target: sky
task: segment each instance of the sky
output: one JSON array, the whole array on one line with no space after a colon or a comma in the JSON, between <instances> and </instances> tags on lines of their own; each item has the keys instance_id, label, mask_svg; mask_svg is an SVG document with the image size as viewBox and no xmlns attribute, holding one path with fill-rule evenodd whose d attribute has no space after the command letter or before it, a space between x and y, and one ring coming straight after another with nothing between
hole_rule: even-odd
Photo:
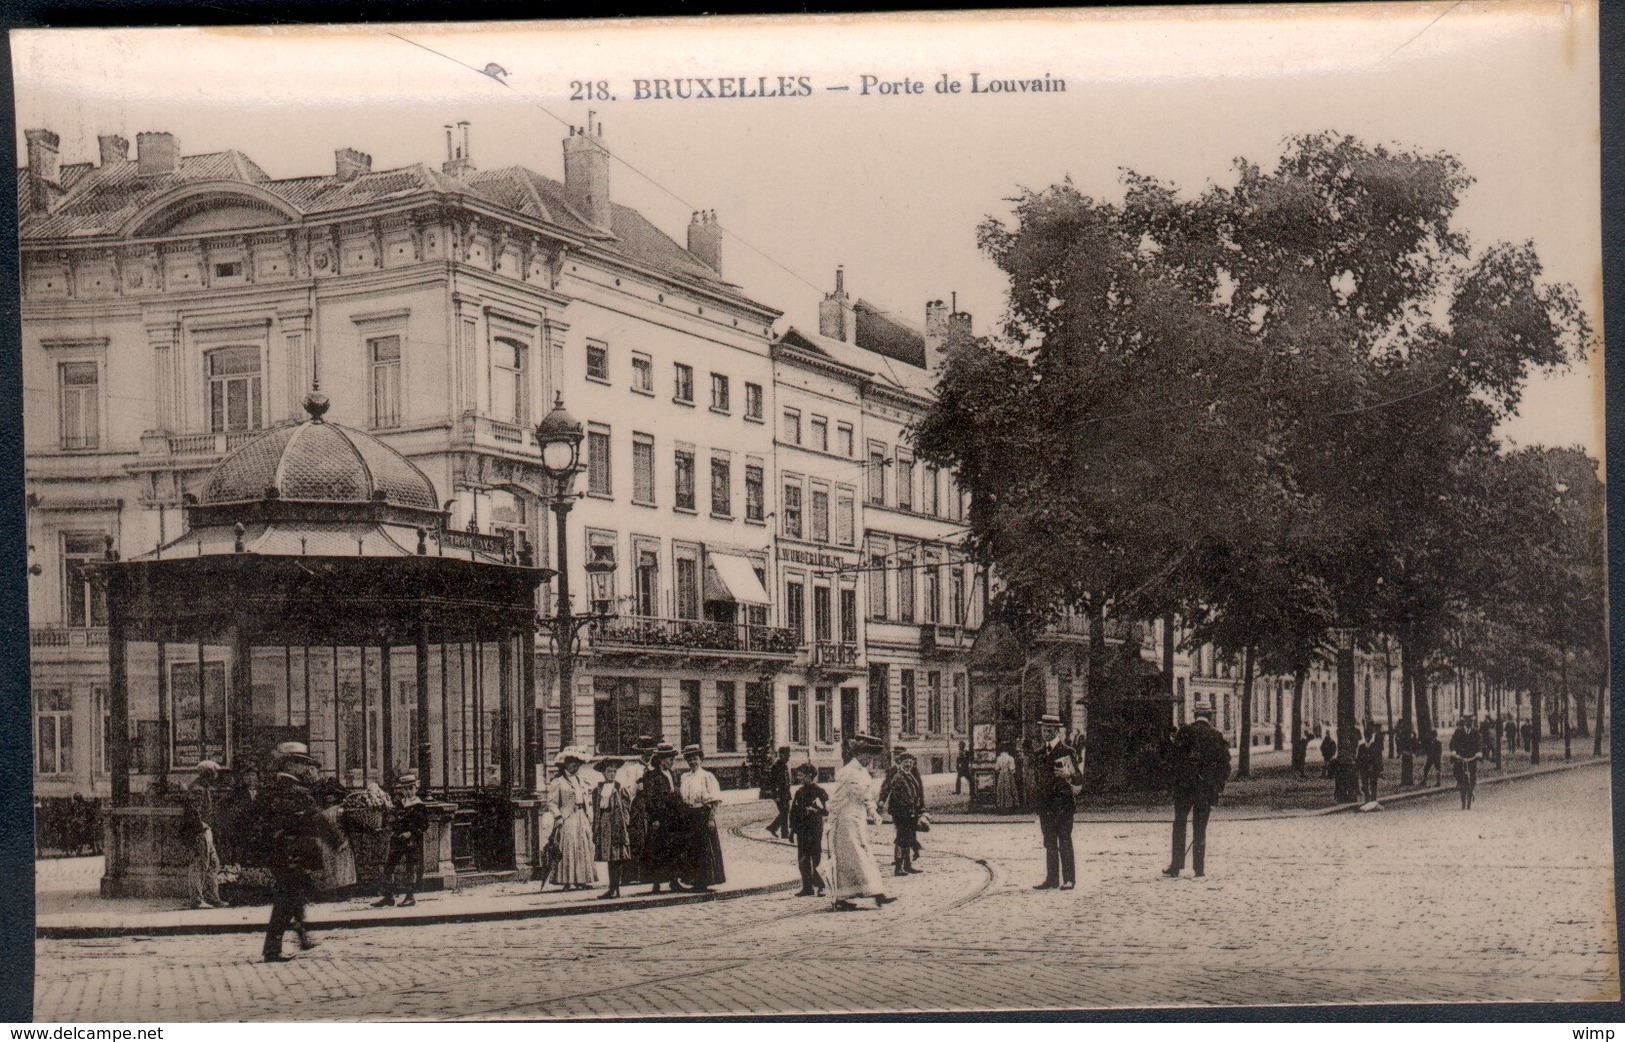
<instances>
[{"instance_id":1,"label":"sky","mask_svg":"<svg viewBox=\"0 0 1625 1042\"><path fill-rule=\"evenodd\" d=\"M1270 167L1289 135L1328 130L1424 152L1453 152L1476 179L1456 215L1478 250L1498 241L1534 241L1551 279L1574 284L1596 328L1602 329L1598 61L1595 3L1549 2L1182 8L646 21L14 32L11 37L18 131L44 126L61 134L63 163L95 159L97 134L172 131L186 154L238 148L276 178L330 172L337 147L370 152L376 169L445 159L444 124L469 121L472 159L483 170L518 164L562 178L562 139L592 111L615 158L610 192L681 241L692 210L715 209L725 232L723 276L784 315L777 327L816 328L816 305L843 264L849 291L919 325L927 300L956 297L979 333L994 331L1004 307L1003 279L976 246L976 226L987 216L1008 216L1010 196L1069 178L1087 195L1118 198L1124 168L1171 181L1189 194L1228 179L1238 156ZM1501 431L1510 444L1582 445L1602 457L1601 357L1571 371L1533 381L1520 414ZM790 97L651 98L656 80L707 79L712 93L776 87L783 76ZM1065 91L972 94L972 73L980 86L993 79L1064 80ZM576 83L603 84L607 100L572 99ZM507 73L499 79L478 72L494 61ZM883 94L878 83L920 85ZM959 93L936 90L945 75Z\"/></svg>"}]
</instances>

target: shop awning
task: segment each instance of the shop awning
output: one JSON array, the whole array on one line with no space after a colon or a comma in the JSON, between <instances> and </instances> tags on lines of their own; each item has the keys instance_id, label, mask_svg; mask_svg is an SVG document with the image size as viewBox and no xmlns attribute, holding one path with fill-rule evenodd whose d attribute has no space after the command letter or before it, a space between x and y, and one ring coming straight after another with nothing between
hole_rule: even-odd
<instances>
[{"instance_id":1,"label":"shop awning","mask_svg":"<svg viewBox=\"0 0 1625 1042\"><path fill-rule=\"evenodd\" d=\"M706 601L729 601L749 605L767 606L771 602L749 559L739 555L723 553L709 553L707 557L708 568L706 573L705 596Z\"/></svg>"}]
</instances>

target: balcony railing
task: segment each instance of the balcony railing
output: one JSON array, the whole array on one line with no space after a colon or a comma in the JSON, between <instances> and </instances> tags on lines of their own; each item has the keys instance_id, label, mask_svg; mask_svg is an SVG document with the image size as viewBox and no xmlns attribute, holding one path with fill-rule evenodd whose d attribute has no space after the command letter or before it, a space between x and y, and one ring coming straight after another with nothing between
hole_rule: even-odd
<instances>
[{"instance_id":1,"label":"balcony railing","mask_svg":"<svg viewBox=\"0 0 1625 1042\"><path fill-rule=\"evenodd\" d=\"M636 616L619 616L599 624L591 640L596 647L628 647L679 650L764 653L790 655L798 648L795 636L789 629L734 623Z\"/></svg>"},{"instance_id":2,"label":"balcony railing","mask_svg":"<svg viewBox=\"0 0 1625 1042\"><path fill-rule=\"evenodd\" d=\"M540 451L535 442L532 427L473 413L464 413L462 419L462 439L466 444L498 446L508 450L539 456Z\"/></svg>"},{"instance_id":3,"label":"balcony railing","mask_svg":"<svg viewBox=\"0 0 1625 1042\"><path fill-rule=\"evenodd\" d=\"M253 440L265 433L264 429L227 432L210 432L187 434L154 434L144 435L141 441L143 455L174 456L211 456L224 455Z\"/></svg>"},{"instance_id":4,"label":"balcony railing","mask_svg":"<svg viewBox=\"0 0 1625 1042\"><path fill-rule=\"evenodd\" d=\"M813 664L828 667L854 667L857 662L857 646L852 643L825 641L818 641L813 646Z\"/></svg>"},{"instance_id":5,"label":"balcony railing","mask_svg":"<svg viewBox=\"0 0 1625 1042\"><path fill-rule=\"evenodd\" d=\"M108 631L106 627L73 627L59 626L30 627L30 643L32 647L105 647L108 643Z\"/></svg>"}]
</instances>

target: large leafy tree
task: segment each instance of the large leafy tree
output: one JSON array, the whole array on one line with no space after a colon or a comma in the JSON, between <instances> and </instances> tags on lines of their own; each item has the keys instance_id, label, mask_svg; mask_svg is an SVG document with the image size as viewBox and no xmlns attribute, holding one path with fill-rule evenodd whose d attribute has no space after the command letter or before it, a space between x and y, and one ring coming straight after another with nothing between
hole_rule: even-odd
<instances>
[{"instance_id":1,"label":"large leafy tree","mask_svg":"<svg viewBox=\"0 0 1625 1042\"><path fill-rule=\"evenodd\" d=\"M1131 172L1121 204L1089 199L1067 183L1017 197L1012 222L990 219L980 227L981 245L1010 279L1010 305L999 342L961 345L943 369L937 405L915 432L923 453L954 466L973 495L971 543L1003 581L999 610L1031 626L1062 606L1080 609L1091 619L1090 698L1100 689L1104 617L1182 611L1203 638L1273 669L1303 669L1332 622L1395 634L1410 680L1441 645L1454 613L1496 577L1476 537L1493 518L1484 471L1496 454L1495 425L1514 411L1529 371L1562 364L1590 334L1571 288L1545 285L1532 245L1496 245L1477 253L1450 222L1469 179L1452 156L1391 150L1328 134L1291 139L1272 170L1238 159L1235 182L1184 199L1174 187ZM1405 697L1401 714L1428 728L1425 703ZM1348 692L1340 723L1355 722Z\"/></svg>"}]
</instances>

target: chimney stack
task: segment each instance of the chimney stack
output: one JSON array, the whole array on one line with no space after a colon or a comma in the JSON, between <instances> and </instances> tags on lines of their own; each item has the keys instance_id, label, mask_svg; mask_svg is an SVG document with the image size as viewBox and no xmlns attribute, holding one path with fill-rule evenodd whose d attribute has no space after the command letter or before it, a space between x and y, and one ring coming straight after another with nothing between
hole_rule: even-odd
<instances>
[{"instance_id":1,"label":"chimney stack","mask_svg":"<svg viewBox=\"0 0 1625 1042\"><path fill-rule=\"evenodd\" d=\"M819 305L819 335L843 341L848 340L847 327L848 295L844 288L844 268L838 265L835 276L835 292L826 295Z\"/></svg>"},{"instance_id":2,"label":"chimney stack","mask_svg":"<svg viewBox=\"0 0 1625 1042\"><path fill-rule=\"evenodd\" d=\"M146 132L137 134L137 152L138 174L142 176L173 174L178 170L179 156L179 145L174 135L166 132Z\"/></svg>"},{"instance_id":3,"label":"chimney stack","mask_svg":"<svg viewBox=\"0 0 1625 1042\"><path fill-rule=\"evenodd\" d=\"M461 178L475 170L471 155L469 134L471 124L467 121L460 121L454 126L449 124L445 125L447 137L447 158L442 167L443 173L452 177Z\"/></svg>"},{"instance_id":4,"label":"chimney stack","mask_svg":"<svg viewBox=\"0 0 1625 1042\"><path fill-rule=\"evenodd\" d=\"M53 192L60 192L59 136L46 129L25 130L27 165L27 182L29 190L28 209L33 212L44 213L50 210Z\"/></svg>"},{"instance_id":5,"label":"chimney stack","mask_svg":"<svg viewBox=\"0 0 1625 1042\"><path fill-rule=\"evenodd\" d=\"M609 175L609 154L602 142L602 125L593 123L594 112L589 112L588 126L570 127L570 134L563 142L564 156L565 193L572 207L589 224L605 232L611 229L611 213Z\"/></svg>"},{"instance_id":6,"label":"chimney stack","mask_svg":"<svg viewBox=\"0 0 1625 1042\"><path fill-rule=\"evenodd\" d=\"M926 302L924 341L927 371L935 372L945 359L949 349L955 341L969 340L972 336L971 328L972 316L957 309L957 293L952 306L940 300Z\"/></svg>"},{"instance_id":7,"label":"chimney stack","mask_svg":"<svg viewBox=\"0 0 1625 1042\"><path fill-rule=\"evenodd\" d=\"M687 232L687 248L690 253L713 269L720 277L722 270L721 260L722 248L722 232L714 210L696 212L693 216Z\"/></svg>"},{"instance_id":8,"label":"chimney stack","mask_svg":"<svg viewBox=\"0 0 1625 1042\"><path fill-rule=\"evenodd\" d=\"M372 157L368 154L347 147L335 150L335 167L336 177L342 181L350 181L357 177L371 172Z\"/></svg>"},{"instance_id":9,"label":"chimney stack","mask_svg":"<svg viewBox=\"0 0 1625 1042\"><path fill-rule=\"evenodd\" d=\"M100 166L105 168L117 163L127 162L129 158L129 142L119 134L98 136Z\"/></svg>"}]
</instances>

